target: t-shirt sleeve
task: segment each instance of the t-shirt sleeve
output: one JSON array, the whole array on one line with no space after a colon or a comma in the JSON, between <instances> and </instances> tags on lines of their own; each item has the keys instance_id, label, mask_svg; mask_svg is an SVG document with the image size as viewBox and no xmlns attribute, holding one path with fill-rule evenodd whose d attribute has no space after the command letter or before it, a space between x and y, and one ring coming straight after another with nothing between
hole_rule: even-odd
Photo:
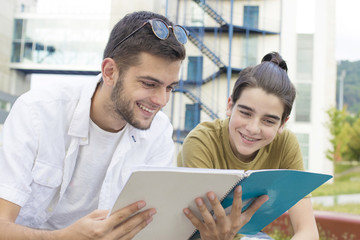
<instances>
[{"instance_id":1,"label":"t-shirt sleeve","mask_svg":"<svg viewBox=\"0 0 360 240\"><path fill-rule=\"evenodd\" d=\"M207 140L208 137L199 130L195 129L185 138L182 148L177 157L177 166L181 167L204 168L214 168L212 160L213 157L209 149L210 145L205 143L209 142Z\"/></svg>"},{"instance_id":2,"label":"t-shirt sleeve","mask_svg":"<svg viewBox=\"0 0 360 240\"><path fill-rule=\"evenodd\" d=\"M280 166L281 169L287 169L304 170L303 158L302 155L301 151L296 135L292 132L288 130L288 132L287 130L283 139L283 150L282 148L283 160Z\"/></svg>"}]
</instances>

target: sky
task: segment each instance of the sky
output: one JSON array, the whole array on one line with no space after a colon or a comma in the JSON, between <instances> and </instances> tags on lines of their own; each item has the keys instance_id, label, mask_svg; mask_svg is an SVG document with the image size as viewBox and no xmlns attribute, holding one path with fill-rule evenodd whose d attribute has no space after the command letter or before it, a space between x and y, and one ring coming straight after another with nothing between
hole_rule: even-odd
<instances>
[{"instance_id":1,"label":"sky","mask_svg":"<svg viewBox=\"0 0 360 240\"><path fill-rule=\"evenodd\" d=\"M360 60L360 30L358 25L356 25L360 23L360 0L336 0L336 60L343 60L356 61Z\"/></svg>"},{"instance_id":2,"label":"sky","mask_svg":"<svg viewBox=\"0 0 360 240\"><path fill-rule=\"evenodd\" d=\"M360 0L336 0L336 47L335 51L336 55L336 60L343 60L356 61L360 60L360 31L356 23L360 23ZM298 33L314 33L315 29L314 23L316 13L314 0L298 0L296 5L297 11L298 19L296 28Z\"/></svg>"}]
</instances>

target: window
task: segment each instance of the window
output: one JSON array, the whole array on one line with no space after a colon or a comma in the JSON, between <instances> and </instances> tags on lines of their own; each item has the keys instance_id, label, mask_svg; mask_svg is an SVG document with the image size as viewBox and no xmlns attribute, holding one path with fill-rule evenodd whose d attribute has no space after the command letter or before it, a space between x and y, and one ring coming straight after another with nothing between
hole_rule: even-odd
<instances>
[{"instance_id":1,"label":"window","mask_svg":"<svg viewBox=\"0 0 360 240\"><path fill-rule=\"evenodd\" d=\"M310 122L311 118L311 84L304 83L300 83L296 85L297 91L297 96L295 104L296 108L295 115L295 121L306 122Z\"/></svg>"},{"instance_id":2,"label":"window","mask_svg":"<svg viewBox=\"0 0 360 240\"><path fill-rule=\"evenodd\" d=\"M188 59L187 79L188 82L197 83L201 84L202 82L202 75L203 61L203 57L201 56L189 56Z\"/></svg>"},{"instance_id":3,"label":"window","mask_svg":"<svg viewBox=\"0 0 360 240\"><path fill-rule=\"evenodd\" d=\"M303 159L304 168L307 169L308 169L309 150L309 134L304 134L298 133L300 134L296 134L297 138L299 142L300 148L302 153Z\"/></svg>"},{"instance_id":4,"label":"window","mask_svg":"<svg viewBox=\"0 0 360 240\"><path fill-rule=\"evenodd\" d=\"M259 9L259 6L244 6L244 8L243 23L244 27L254 28L258 28Z\"/></svg>"},{"instance_id":5,"label":"window","mask_svg":"<svg viewBox=\"0 0 360 240\"><path fill-rule=\"evenodd\" d=\"M185 121L185 131L189 132L196 126L200 123L200 105L197 103L193 104L186 104Z\"/></svg>"},{"instance_id":6,"label":"window","mask_svg":"<svg viewBox=\"0 0 360 240\"><path fill-rule=\"evenodd\" d=\"M248 38L244 38L243 41L243 48L242 63L242 67L244 68L252 65L256 65L257 64L258 48L258 36L249 36Z\"/></svg>"},{"instance_id":7,"label":"window","mask_svg":"<svg viewBox=\"0 0 360 240\"><path fill-rule=\"evenodd\" d=\"M313 42L313 34L298 34L297 37L297 69L296 76L298 80L300 80L311 81L313 76L313 53L314 49Z\"/></svg>"},{"instance_id":8,"label":"window","mask_svg":"<svg viewBox=\"0 0 360 240\"><path fill-rule=\"evenodd\" d=\"M22 56L26 59L31 61L32 59L32 55L33 51L32 46L33 48L33 43L31 42L25 42L24 47L24 56Z\"/></svg>"}]
</instances>

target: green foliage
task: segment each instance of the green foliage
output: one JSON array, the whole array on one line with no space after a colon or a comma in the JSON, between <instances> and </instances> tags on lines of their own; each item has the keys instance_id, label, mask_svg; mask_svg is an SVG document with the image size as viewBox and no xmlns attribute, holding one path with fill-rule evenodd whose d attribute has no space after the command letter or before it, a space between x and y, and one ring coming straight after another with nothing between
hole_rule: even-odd
<instances>
[{"instance_id":1,"label":"green foliage","mask_svg":"<svg viewBox=\"0 0 360 240\"><path fill-rule=\"evenodd\" d=\"M351 160L360 161L360 118L358 118L355 122L352 127L352 131L350 131L348 136L350 140L347 144L347 150L344 155L346 156L348 160Z\"/></svg>"},{"instance_id":2,"label":"green foliage","mask_svg":"<svg viewBox=\"0 0 360 240\"><path fill-rule=\"evenodd\" d=\"M345 71L346 75L345 74L344 85L344 104L348 106L348 111L354 114L359 113L360 111L360 61L351 62L349 61L340 61L337 66L337 75L338 75L337 79L339 80L342 72ZM337 96L339 96L339 88L337 88Z\"/></svg>"},{"instance_id":3,"label":"green foliage","mask_svg":"<svg viewBox=\"0 0 360 240\"><path fill-rule=\"evenodd\" d=\"M332 149L327 150L327 158L331 160L340 161L341 159L341 152L346 144L348 140L346 132L348 131L348 127L345 129L343 128L347 117L346 107L341 111L340 111L335 108L330 108L327 112L328 115L330 120L327 124L331 133L332 137L330 140L332 147Z\"/></svg>"},{"instance_id":4,"label":"green foliage","mask_svg":"<svg viewBox=\"0 0 360 240\"><path fill-rule=\"evenodd\" d=\"M360 193L360 164L351 164L335 163L335 171L336 175L334 177L333 183L327 183L321 186L312 192L312 197L321 196L332 196L344 194L351 194Z\"/></svg>"},{"instance_id":5,"label":"green foliage","mask_svg":"<svg viewBox=\"0 0 360 240\"><path fill-rule=\"evenodd\" d=\"M330 138L331 148L326 152L326 157L330 160L337 162L345 160L346 161L360 161L360 117L349 114L345 106L341 111L334 108L330 108L327 112L329 118L329 122L327 122L327 126L329 129L332 137Z\"/></svg>"}]
</instances>

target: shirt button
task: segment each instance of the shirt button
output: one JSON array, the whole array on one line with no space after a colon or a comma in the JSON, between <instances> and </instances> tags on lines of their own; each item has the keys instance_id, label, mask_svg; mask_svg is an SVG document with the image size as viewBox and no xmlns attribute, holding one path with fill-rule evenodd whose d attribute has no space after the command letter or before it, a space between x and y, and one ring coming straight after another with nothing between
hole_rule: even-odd
<instances>
[{"instance_id":1,"label":"shirt button","mask_svg":"<svg viewBox=\"0 0 360 240\"><path fill-rule=\"evenodd\" d=\"M52 206L51 208L50 206L47 210L48 212L52 212L53 210Z\"/></svg>"}]
</instances>

